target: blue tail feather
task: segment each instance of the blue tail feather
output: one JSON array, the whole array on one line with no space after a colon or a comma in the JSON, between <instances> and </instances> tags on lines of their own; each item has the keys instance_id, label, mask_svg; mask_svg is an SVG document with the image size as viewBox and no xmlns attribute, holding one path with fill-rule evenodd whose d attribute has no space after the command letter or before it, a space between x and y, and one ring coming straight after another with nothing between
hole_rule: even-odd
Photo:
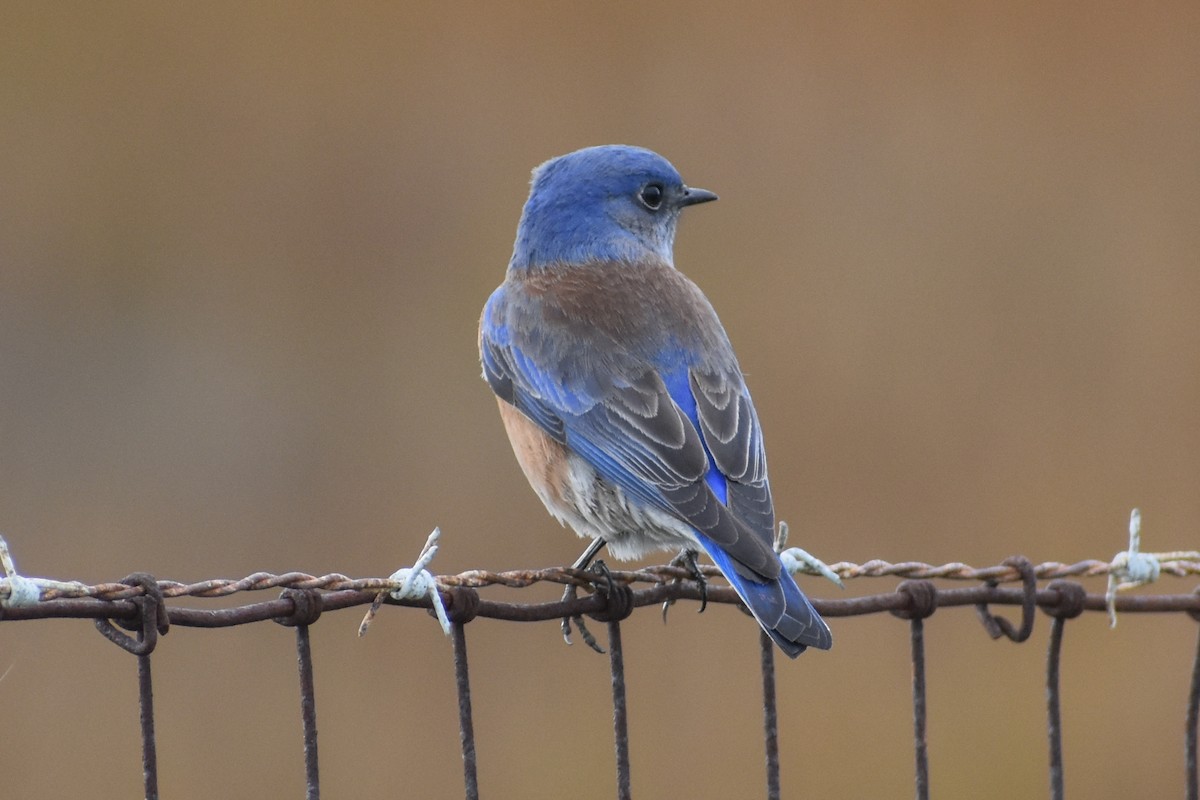
<instances>
[{"instance_id":1,"label":"blue tail feather","mask_svg":"<svg viewBox=\"0 0 1200 800\"><path fill-rule=\"evenodd\" d=\"M729 555L715 543L703 535L698 535L698 540L766 632L788 656L794 658L810 646L829 650L833 641L829 628L786 570L781 570L778 578L759 581L744 576L738 571Z\"/></svg>"}]
</instances>

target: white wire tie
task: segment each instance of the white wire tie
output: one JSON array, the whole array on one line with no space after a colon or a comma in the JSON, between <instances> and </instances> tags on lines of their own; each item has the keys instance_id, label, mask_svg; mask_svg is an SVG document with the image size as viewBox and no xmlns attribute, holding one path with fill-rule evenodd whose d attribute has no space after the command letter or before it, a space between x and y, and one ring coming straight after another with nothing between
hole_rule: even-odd
<instances>
[{"instance_id":1,"label":"white wire tie","mask_svg":"<svg viewBox=\"0 0 1200 800\"><path fill-rule=\"evenodd\" d=\"M1117 626L1116 597L1119 591L1135 588L1156 581L1161 573L1161 562L1156 554L1140 552L1141 516L1139 509L1134 508L1131 513L1129 527L1129 550L1118 553L1110 563L1106 596L1106 606L1110 622L1110 629Z\"/></svg>"},{"instance_id":2,"label":"white wire tie","mask_svg":"<svg viewBox=\"0 0 1200 800\"><path fill-rule=\"evenodd\" d=\"M38 580L24 577L18 574L7 543L3 536L0 536L0 567L5 575L0 581L0 606L7 608L17 608L33 606L41 601L41 586ZM4 592L5 587L8 591Z\"/></svg>"},{"instance_id":3,"label":"white wire tie","mask_svg":"<svg viewBox=\"0 0 1200 800\"><path fill-rule=\"evenodd\" d=\"M775 538L775 548L785 569L793 575L799 572L812 575L822 576L834 583L840 588L845 588L843 581L840 576L829 567L826 563L799 547L785 548L789 532L787 522L779 521L778 532Z\"/></svg>"},{"instance_id":4,"label":"white wire tie","mask_svg":"<svg viewBox=\"0 0 1200 800\"><path fill-rule=\"evenodd\" d=\"M381 605L385 595L389 595L396 600L421 599L428 596L444 634L450 636L452 629L438 587L436 578L426 569L438 551L438 542L440 538L440 528L435 528L429 536L414 566L399 569L389 577L390 581L399 585L395 589L379 592L359 627L359 635L363 636Z\"/></svg>"}]
</instances>

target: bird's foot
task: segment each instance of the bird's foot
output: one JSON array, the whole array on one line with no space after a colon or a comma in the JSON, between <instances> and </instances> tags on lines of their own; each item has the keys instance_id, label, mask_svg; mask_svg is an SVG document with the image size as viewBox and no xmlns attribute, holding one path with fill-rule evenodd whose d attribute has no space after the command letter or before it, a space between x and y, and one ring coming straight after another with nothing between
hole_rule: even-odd
<instances>
[{"instance_id":1,"label":"bird's foot","mask_svg":"<svg viewBox=\"0 0 1200 800\"><path fill-rule=\"evenodd\" d=\"M569 645L573 643L571 639L571 633L572 621L579 632L580 636L589 647L596 652L602 654L606 652L589 630L580 614L569 614L561 619L561 629L564 641ZM573 569L586 569L599 550L604 546L605 542L603 538L597 538L590 544L572 566ZM578 598L578 586L572 583L567 585L562 596L562 600L565 604ZM606 575L608 567L603 567Z\"/></svg>"},{"instance_id":2,"label":"bird's foot","mask_svg":"<svg viewBox=\"0 0 1200 800\"><path fill-rule=\"evenodd\" d=\"M585 644L597 653L605 654L606 650L599 644L584 622L582 615L578 614L569 614L561 619L562 636L567 645L572 645L571 632L573 622ZM578 598L577 585L568 584L564 591L562 598L563 602L571 602Z\"/></svg>"},{"instance_id":3,"label":"bird's foot","mask_svg":"<svg viewBox=\"0 0 1200 800\"><path fill-rule=\"evenodd\" d=\"M701 597L701 605L698 613L702 613L707 608L707 580L701 571L696 559L698 552L690 549L684 549L670 562L668 566L681 567L687 570L690 576L698 585ZM672 598L664 601L662 608L663 621L666 622L667 614L670 606L676 601ZM673 582L679 582L678 578Z\"/></svg>"}]
</instances>

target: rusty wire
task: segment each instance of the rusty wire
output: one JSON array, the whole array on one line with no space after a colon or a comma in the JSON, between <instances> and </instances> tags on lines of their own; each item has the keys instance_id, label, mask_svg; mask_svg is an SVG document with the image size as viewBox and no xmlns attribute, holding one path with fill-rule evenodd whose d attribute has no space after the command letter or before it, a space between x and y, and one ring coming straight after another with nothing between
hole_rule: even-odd
<instances>
[{"instance_id":1,"label":"rusty wire","mask_svg":"<svg viewBox=\"0 0 1200 800\"><path fill-rule=\"evenodd\" d=\"M277 574L257 572L240 579L212 579L189 584L164 580L158 582L164 598L190 597L209 598L224 597L243 592L284 588L335 591L377 591L397 589L396 581L388 578L351 578L338 572L315 576L301 572ZM1000 584L1023 580L1017 567L1007 564L977 568L958 561L937 565L913 561L895 563L874 559L863 563L839 562L829 565L829 569L844 580L873 577L982 581ZM496 585L511 588L525 588L541 582L590 586L595 579L584 570L562 567L505 571L471 570L454 575L436 576L442 587L465 586L480 588ZM111 601L137 597L142 590L122 583L87 583L42 580L41 600L92 598ZM1107 576L1112 569L1112 562L1085 559L1076 563L1046 562L1033 567L1034 578L1041 581L1061 578ZM688 569L669 564L628 571L611 571L614 578L625 584L647 583L660 584L693 577ZM1161 558L1162 573L1179 577L1200 574L1200 558ZM713 565L698 565L704 577L720 577L721 573ZM0 580L0 603L8 598L8 587Z\"/></svg>"},{"instance_id":2,"label":"rusty wire","mask_svg":"<svg viewBox=\"0 0 1200 800\"><path fill-rule=\"evenodd\" d=\"M217 597L240 592L282 587L302 590L322 588L323 607L328 611L372 603L381 591L395 589L395 583L386 579L350 579L343 576L317 578L299 572L280 575L257 573L239 581L211 581L187 585L169 581L158 581L163 599L182 596ZM47 618L135 619L140 613L134 601L146 590L121 584L99 584L72 591L75 596L53 596L30 606L0 607L0 620L27 620ZM171 624L192 627L226 627L290 616L295 610L293 599L285 597L224 609L166 607ZM600 611L606 600L594 593L574 599L525 604L479 599L478 617L524 622L544 621ZM701 591L684 570L672 567L659 567L652 570L610 573L616 582L628 585L649 574L662 581L631 593L634 608L680 599L701 600ZM843 599L813 598L813 604L821 614L830 617L847 617L906 609L910 599L897 591ZM938 589L939 606L1025 605L1029 596L1024 590L987 584L980 586ZM1121 595L1114 606L1121 613L1200 611L1200 596L1191 594ZM505 574L510 581L513 575L592 587L597 577L587 571L558 568ZM445 596L456 587L473 588L479 573L462 573L472 577L448 576L438 577ZM740 602L732 587L710 585L706 593L709 602L736 604ZM1055 589L1038 589L1032 598L1040 608L1052 608L1060 602ZM1102 593L1088 593L1083 604L1086 611L1106 611L1106 596ZM387 599L388 604L431 608L428 598L399 600Z\"/></svg>"},{"instance_id":3,"label":"rusty wire","mask_svg":"<svg viewBox=\"0 0 1200 800\"><path fill-rule=\"evenodd\" d=\"M900 577L916 580L984 581L984 586L939 590L939 605L1023 604L1028 592L1000 587L1003 583L1108 575L1111 563L1092 559L1075 563L1047 562L1031 567L1033 573L1009 563L979 568L957 562L936 566L919 562L891 563L875 559L861 564L841 562L829 566L843 580L872 577ZM372 602L380 592L395 590L398 582L387 578L351 578L338 572L317 576L299 572L276 574L257 572L240 579L213 579L193 583L159 580L156 587L164 600L182 597L215 598L270 589L321 590L324 608L333 610ZM0 579L0 618L9 620L66 617L102 619L134 619L138 610L128 601L146 594L143 586L117 582L94 584L40 580L41 601L27 606L3 606L9 587ZM490 587L525 588L544 582L592 589L598 580L595 572L565 567L502 571L473 570L435 578L445 594L456 587ZM679 599L700 599L700 593L688 569L667 564L630 571L610 571L613 581L626 585L651 584L632 593L635 608ZM169 607L171 623L194 627L223 627L277 618L294 613L292 602L284 598L225 609L213 610ZM593 594L572 600L525 605L481 599L477 616L515 621L542 621L598 611L604 603ZM894 592L844 599L814 598L816 609L825 616L840 617L891 611L905 607L907 599ZM1200 600L1192 595L1121 595L1114 605L1119 612L1154 612L1191 611L1200 608ZM1162 561L1162 573L1178 576L1200 575L1200 561L1185 558ZM707 596L713 602L738 604L735 592L727 586L711 586ZM1043 608L1057 604L1057 593L1045 588L1036 593L1036 603ZM1106 609L1104 594L1088 594L1084 606L1089 611ZM429 600L388 600L391 604L430 607ZM719 571L713 566L700 566L705 578L721 578Z\"/></svg>"}]
</instances>

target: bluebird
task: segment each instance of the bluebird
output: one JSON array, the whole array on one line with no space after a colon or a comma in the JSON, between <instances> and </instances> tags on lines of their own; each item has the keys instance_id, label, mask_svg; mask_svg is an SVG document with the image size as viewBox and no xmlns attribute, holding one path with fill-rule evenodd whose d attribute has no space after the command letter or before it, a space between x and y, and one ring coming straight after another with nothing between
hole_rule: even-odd
<instances>
[{"instance_id":1,"label":"bluebird","mask_svg":"<svg viewBox=\"0 0 1200 800\"><path fill-rule=\"evenodd\" d=\"M675 168L659 154L633 146L609 145L583 149L545 162L534 170L504 282L493 292L482 312L479 337L483 376L497 397L501 417L522 470L550 514L594 542L589 554L605 543L613 557L629 560L660 549L707 553L769 636L791 658L810 647L830 648L831 632L773 551L774 513L760 423L728 336L704 293L673 265L673 243L682 209L717 199L713 192L686 186Z\"/></svg>"}]
</instances>

